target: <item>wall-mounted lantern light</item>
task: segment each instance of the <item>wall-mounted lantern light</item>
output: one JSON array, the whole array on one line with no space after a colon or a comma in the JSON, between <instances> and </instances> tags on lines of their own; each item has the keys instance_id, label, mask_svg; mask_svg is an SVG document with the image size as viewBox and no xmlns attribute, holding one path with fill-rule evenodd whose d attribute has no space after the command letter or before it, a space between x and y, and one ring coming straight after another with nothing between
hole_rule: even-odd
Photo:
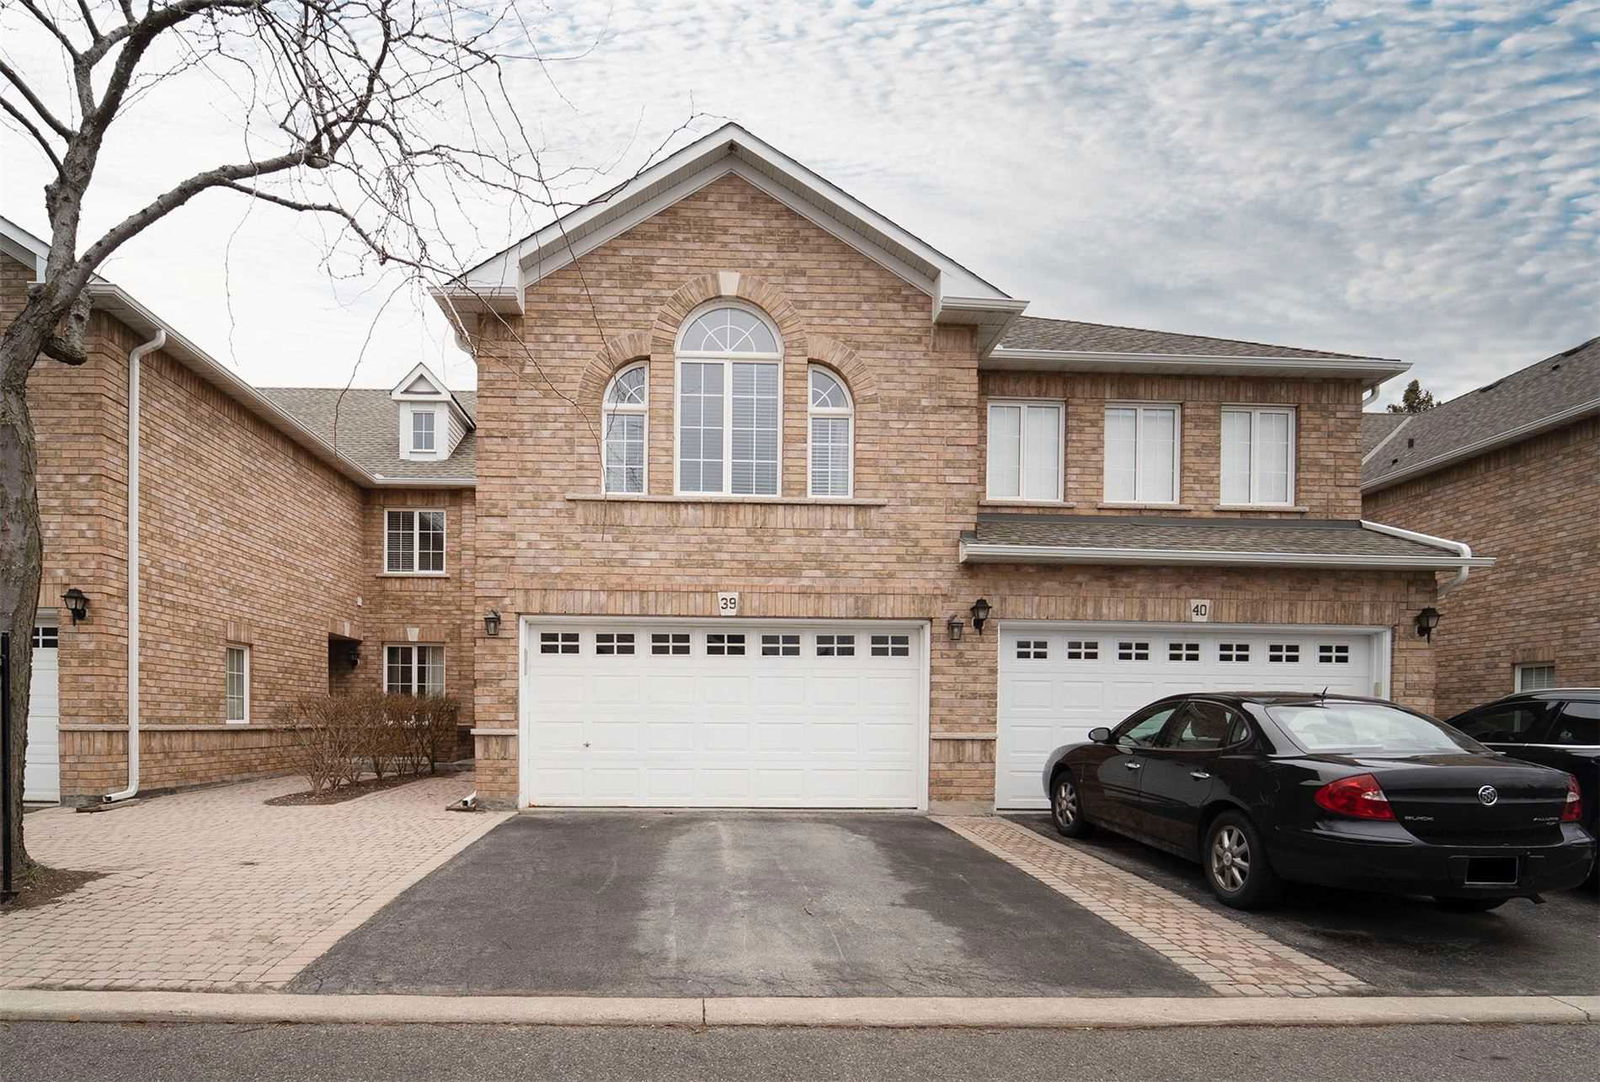
<instances>
[{"instance_id":1,"label":"wall-mounted lantern light","mask_svg":"<svg viewBox=\"0 0 1600 1082\"><path fill-rule=\"evenodd\" d=\"M1418 636L1424 638L1431 643L1431 634L1438 625L1441 614L1437 609L1430 606L1420 610L1415 619L1415 625Z\"/></svg>"},{"instance_id":2,"label":"wall-mounted lantern light","mask_svg":"<svg viewBox=\"0 0 1600 1082\"><path fill-rule=\"evenodd\" d=\"M992 611L992 607L986 599L980 597L971 607L970 611L974 629L981 635L985 624L988 620Z\"/></svg>"},{"instance_id":3,"label":"wall-mounted lantern light","mask_svg":"<svg viewBox=\"0 0 1600 1082\"><path fill-rule=\"evenodd\" d=\"M491 609L484 615L484 627L486 635L490 637L498 637L502 621L501 614L495 609Z\"/></svg>"},{"instance_id":4,"label":"wall-mounted lantern light","mask_svg":"<svg viewBox=\"0 0 1600 1082\"><path fill-rule=\"evenodd\" d=\"M955 615L951 615L948 619L946 625L949 638L951 642L956 642L961 641L964 627L964 621L959 617Z\"/></svg>"},{"instance_id":5,"label":"wall-mounted lantern light","mask_svg":"<svg viewBox=\"0 0 1600 1082\"><path fill-rule=\"evenodd\" d=\"M72 624L76 625L82 620L86 619L88 610L88 596L80 589L72 586L62 595L62 599L71 617Z\"/></svg>"}]
</instances>

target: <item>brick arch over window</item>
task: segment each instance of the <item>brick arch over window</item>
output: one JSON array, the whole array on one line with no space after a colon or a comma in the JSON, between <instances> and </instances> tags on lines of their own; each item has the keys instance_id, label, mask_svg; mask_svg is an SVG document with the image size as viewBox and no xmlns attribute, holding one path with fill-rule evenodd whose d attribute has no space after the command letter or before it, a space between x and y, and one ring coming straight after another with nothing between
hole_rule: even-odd
<instances>
[{"instance_id":1,"label":"brick arch over window","mask_svg":"<svg viewBox=\"0 0 1600 1082\"><path fill-rule=\"evenodd\" d=\"M650 359L650 333L640 330L613 336L607 339L605 347L596 353L585 366L579 382L578 401L584 406L599 409L604 391L614 375L629 364Z\"/></svg>"},{"instance_id":2,"label":"brick arch over window","mask_svg":"<svg viewBox=\"0 0 1600 1082\"><path fill-rule=\"evenodd\" d=\"M809 361L831 369L843 379L856 406L870 405L876 402L876 381L870 368L862 362L854 350L836 339L826 336L813 335L808 338L806 344L806 356Z\"/></svg>"},{"instance_id":3,"label":"brick arch over window","mask_svg":"<svg viewBox=\"0 0 1600 1082\"><path fill-rule=\"evenodd\" d=\"M681 285L659 310L650 334L650 352L662 356L674 355L678 332L691 312L705 302L722 298L738 298L758 307L776 324L783 341L785 357L791 359L797 357L806 341L802 323L793 306L779 289L765 279L735 271L721 271L696 277Z\"/></svg>"}]
</instances>

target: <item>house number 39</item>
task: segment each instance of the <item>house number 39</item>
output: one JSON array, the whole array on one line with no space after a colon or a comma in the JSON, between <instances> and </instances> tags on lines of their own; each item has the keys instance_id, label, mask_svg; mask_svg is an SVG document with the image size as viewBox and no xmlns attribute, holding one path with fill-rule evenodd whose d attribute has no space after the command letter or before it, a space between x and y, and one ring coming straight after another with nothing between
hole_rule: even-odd
<instances>
[{"instance_id":1,"label":"house number 39","mask_svg":"<svg viewBox=\"0 0 1600 1082\"><path fill-rule=\"evenodd\" d=\"M722 592L717 595L717 611L720 616L735 617L739 614L739 594L735 592Z\"/></svg>"}]
</instances>

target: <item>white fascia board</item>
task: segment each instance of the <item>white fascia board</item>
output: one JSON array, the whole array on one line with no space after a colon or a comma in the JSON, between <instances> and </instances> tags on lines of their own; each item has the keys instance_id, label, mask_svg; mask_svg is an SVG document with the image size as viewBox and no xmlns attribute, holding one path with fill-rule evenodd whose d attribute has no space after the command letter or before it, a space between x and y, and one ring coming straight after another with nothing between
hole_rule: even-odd
<instances>
[{"instance_id":1,"label":"white fascia board","mask_svg":"<svg viewBox=\"0 0 1600 1082\"><path fill-rule=\"evenodd\" d=\"M1292 377L1359 378L1367 388L1374 387L1411 369L1408 362L1377 358L1323 358L1135 353L1103 351L1065 351L1011 348L998 346L980 364L980 368L998 370L1088 371L1127 371L1157 374L1197 374Z\"/></svg>"},{"instance_id":2,"label":"white fascia board","mask_svg":"<svg viewBox=\"0 0 1600 1082\"><path fill-rule=\"evenodd\" d=\"M1600 412L1600 398L1594 398L1545 417L1404 467L1363 484L1361 490L1363 494L1371 494L1444 467L1524 440Z\"/></svg>"},{"instance_id":3,"label":"white fascia board","mask_svg":"<svg viewBox=\"0 0 1600 1082\"><path fill-rule=\"evenodd\" d=\"M961 541L960 563L1028 563L1144 565L1245 566L1385 570L1454 570L1464 567L1488 567L1494 565L1494 558L1445 555L1437 556L1382 556L1359 554L1327 554L1161 549L1150 549L992 544Z\"/></svg>"},{"instance_id":4,"label":"white fascia board","mask_svg":"<svg viewBox=\"0 0 1600 1082\"><path fill-rule=\"evenodd\" d=\"M42 281L49 253L49 244L5 217L0 215L0 251L32 269L35 282Z\"/></svg>"}]
</instances>

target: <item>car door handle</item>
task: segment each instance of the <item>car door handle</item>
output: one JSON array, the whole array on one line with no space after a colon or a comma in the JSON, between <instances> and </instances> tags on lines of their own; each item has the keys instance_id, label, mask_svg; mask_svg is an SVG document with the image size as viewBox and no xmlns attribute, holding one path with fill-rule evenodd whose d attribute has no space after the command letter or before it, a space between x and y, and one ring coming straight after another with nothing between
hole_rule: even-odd
<instances>
[{"instance_id":1,"label":"car door handle","mask_svg":"<svg viewBox=\"0 0 1600 1082\"><path fill-rule=\"evenodd\" d=\"M1132 770L1136 770L1141 769L1142 764L1136 761L1129 761L1124 764L1127 769Z\"/></svg>"},{"instance_id":2,"label":"car door handle","mask_svg":"<svg viewBox=\"0 0 1600 1082\"><path fill-rule=\"evenodd\" d=\"M1208 780L1211 776L1208 772L1200 770L1195 770L1190 773L1191 778L1198 780Z\"/></svg>"}]
</instances>

